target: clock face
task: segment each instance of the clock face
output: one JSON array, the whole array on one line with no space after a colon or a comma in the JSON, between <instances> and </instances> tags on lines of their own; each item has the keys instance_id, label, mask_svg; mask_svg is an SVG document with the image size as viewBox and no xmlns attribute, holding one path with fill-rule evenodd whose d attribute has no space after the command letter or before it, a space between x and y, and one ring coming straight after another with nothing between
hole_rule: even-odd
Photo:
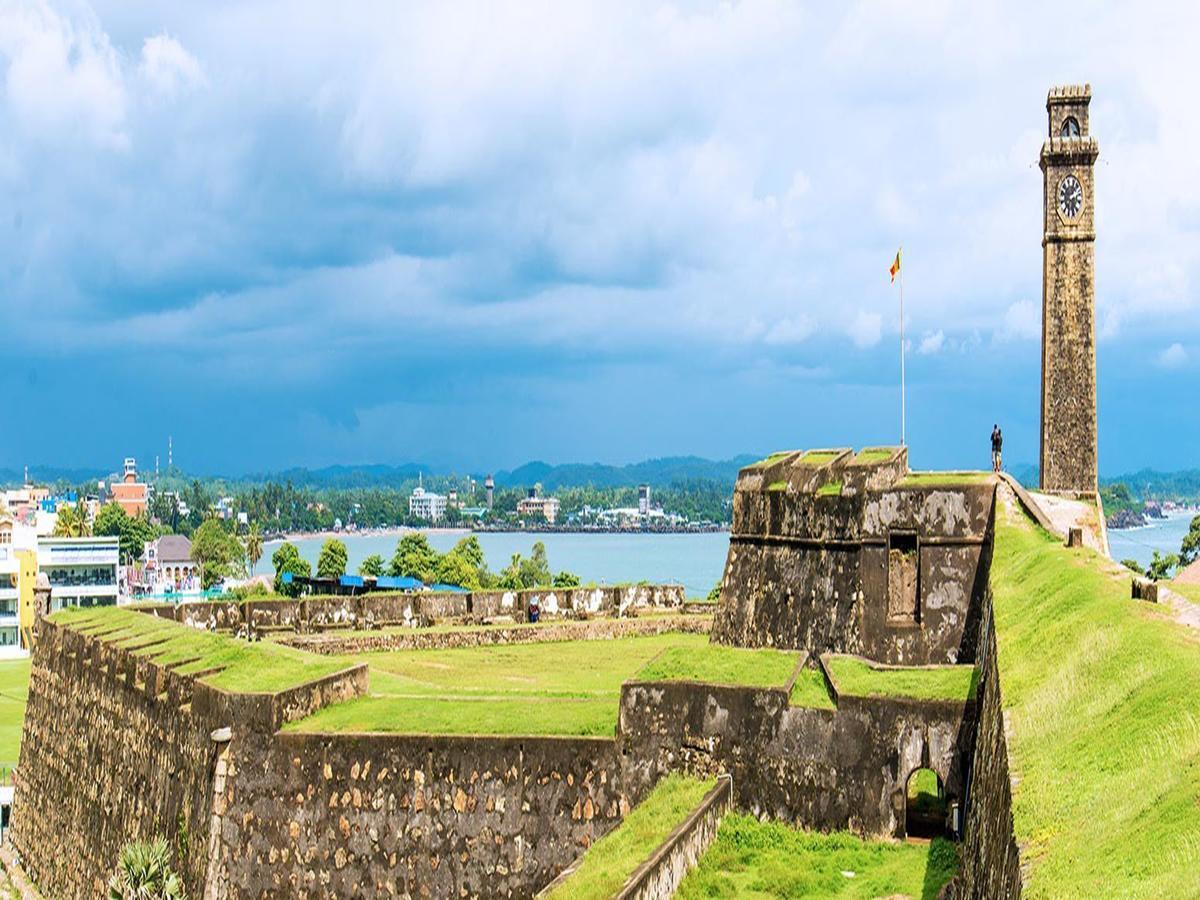
<instances>
[{"instance_id":1,"label":"clock face","mask_svg":"<svg viewBox=\"0 0 1200 900\"><path fill-rule=\"evenodd\" d=\"M1069 175L1060 182L1058 189L1058 207L1061 214L1068 219L1072 219L1078 216L1082 208L1083 202L1083 193L1081 185L1074 175Z\"/></svg>"}]
</instances>

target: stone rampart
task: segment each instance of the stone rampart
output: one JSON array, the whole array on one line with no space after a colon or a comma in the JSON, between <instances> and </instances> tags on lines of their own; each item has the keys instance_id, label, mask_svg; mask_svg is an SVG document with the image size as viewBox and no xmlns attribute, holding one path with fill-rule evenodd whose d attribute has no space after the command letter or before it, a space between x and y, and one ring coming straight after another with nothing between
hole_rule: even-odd
<instances>
[{"instance_id":1,"label":"stone rampart","mask_svg":"<svg viewBox=\"0 0 1200 900\"><path fill-rule=\"evenodd\" d=\"M708 633L712 624L711 616L689 614L652 616L637 618L603 619L551 622L535 625L483 626L458 630L410 629L286 635L274 638L277 642L311 652L336 655L390 650L444 649L540 642L611 640L615 638L673 633Z\"/></svg>"},{"instance_id":2,"label":"stone rampart","mask_svg":"<svg viewBox=\"0 0 1200 900\"><path fill-rule=\"evenodd\" d=\"M732 803L731 782L729 776L721 776L714 787L688 816L631 876L617 896L617 900L660 900L674 896L684 878L715 840L721 820Z\"/></svg>"},{"instance_id":3,"label":"stone rampart","mask_svg":"<svg viewBox=\"0 0 1200 900\"><path fill-rule=\"evenodd\" d=\"M903 450L878 465L857 464L844 452L822 465L808 465L803 454L785 454L742 470L735 491L731 539L713 634L716 641L739 646L769 646L805 650L814 655L830 652L858 654L879 662L906 665L973 662L991 551L994 481L980 474L949 474L932 479L908 477Z\"/></svg>"},{"instance_id":4,"label":"stone rampart","mask_svg":"<svg viewBox=\"0 0 1200 900\"><path fill-rule=\"evenodd\" d=\"M191 895L200 896L206 878L213 783L220 749L212 734L227 727L233 741L247 741L333 702L366 693L367 669L362 665L273 694L231 694L161 666L133 652L139 645L124 646L42 619L33 658L10 838L25 868L48 897L92 897L101 895L122 847L130 841L166 837L172 846L177 868ZM163 638L155 636L142 641L145 646Z\"/></svg>"},{"instance_id":5,"label":"stone rampart","mask_svg":"<svg viewBox=\"0 0 1200 900\"><path fill-rule=\"evenodd\" d=\"M559 589L493 590L469 592L399 592L291 598L252 598L239 602L227 601L137 604L138 610L206 630L235 631L248 627L259 632L295 631L299 632L370 628L396 625L417 626L441 622L480 623L494 619L510 618L515 622L526 622L531 602L537 600L543 620L622 616L645 609L679 609L686 599L682 585L635 585Z\"/></svg>"},{"instance_id":6,"label":"stone rampart","mask_svg":"<svg viewBox=\"0 0 1200 900\"><path fill-rule=\"evenodd\" d=\"M931 768L939 775L949 801L961 797L972 744L974 703L871 698L840 697L836 709L789 707L787 691L681 682L627 682L623 687L617 740L628 765L627 784L653 783L667 771L684 771L704 778L725 772L732 774L735 804L761 817L779 819L819 830L851 830L862 835L903 836L907 779L918 768Z\"/></svg>"},{"instance_id":7,"label":"stone rampart","mask_svg":"<svg viewBox=\"0 0 1200 900\"><path fill-rule=\"evenodd\" d=\"M979 718L971 769L971 780L967 806L961 868L953 883L953 896L965 898L983 897L1010 898L1020 897L1022 881L1020 852L1015 839L1012 812L1012 785L1008 759L995 635L989 610L981 642L984 649L978 688Z\"/></svg>"},{"instance_id":8,"label":"stone rampart","mask_svg":"<svg viewBox=\"0 0 1200 900\"><path fill-rule=\"evenodd\" d=\"M217 859L208 887L218 896L337 898L355 896L468 897L529 897L623 817L633 800L623 788L620 760L612 740L577 738L513 738L283 733L234 748L232 763L237 775L226 783Z\"/></svg>"}]
</instances>

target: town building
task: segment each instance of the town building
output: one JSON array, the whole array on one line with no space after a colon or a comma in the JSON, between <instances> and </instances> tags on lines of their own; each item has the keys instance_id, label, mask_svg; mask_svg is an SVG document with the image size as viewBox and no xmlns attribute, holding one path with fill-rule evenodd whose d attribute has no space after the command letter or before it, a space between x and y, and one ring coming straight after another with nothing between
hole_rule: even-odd
<instances>
[{"instance_id":1,"label":"town building","mask_svg":"<svg viewBox=\"0 0 1200 900\"><path fill-rule=\"evenodd\" d=\"M542 497L537 486L529 489L526 497L519 501L517 505L517 512L519 516L541 516L548 524L553 524L557 519L560 507L560 501L552 497Z\"/></svg>"},{"instance_id":2,"label":"town building","mask_svg":"<svg viewBox=\"0 0 1200 900\"><path fill-rule=\"evenodd\" d=\"M124 469L122 482L113 482L110 486L110 494L114 502L118 503L129 516L140 516L145 514L148 504L148 485L137 480L136 460L130 456L124 460Z\"/></svg>"},{"instance_id":3,"label":"town building","mask_svg":"<svg viewBox=\"0 0 1200 900\"><path fill-rule=\"evenodd\" d=\"M447 506L447 498L443 495L427 491L419 484L410 495L409 510L411 516L433 522L439 521L444 517Z\"/></svg>"},{"instance_id":4,"label":"town building","mask_svg":"<svg viewBox=\"0 0 1200 900\"><path fill-rule=\"evenodd\" d=\"M51 611L57 611L66 607L87 607L116 605L119 593L119 538L115 536L69 538L43 537L37 538L37 554L39 571L46 574L51 588Z\"/></svg>"},{"instance_id":5,"label":"town building","mask_svg":"<svg viewBox=\"0 0 1200 900\"><path fill-rule=\"evenodd\" d=\"M201 585L199 564L192 559L190 541L184 535L164 535L145 544L143 554L131 579L135 593L156 595L162 594L198 591Z\"/></svg>"},{"instance_id":6,"label":"town building","mask_svg":"<svg viewBox=\"0 0 1200 900\"><path fill-rule=\"evenodd\" d=\"M27 571L31 556L23 546L22 537L32 534L30 529L17 523L10 517L0 517L0 658L27 654L28 646L22 647L20 621L22 586L36 576L36 561L31 573Z\"/></svg>"}]
</instances>

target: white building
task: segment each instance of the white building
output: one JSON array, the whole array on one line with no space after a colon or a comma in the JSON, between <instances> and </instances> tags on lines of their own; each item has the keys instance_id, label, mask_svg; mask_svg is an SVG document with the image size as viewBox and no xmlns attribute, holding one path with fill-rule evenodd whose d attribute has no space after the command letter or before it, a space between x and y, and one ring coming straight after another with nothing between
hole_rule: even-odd
<instances>
[{"instance_id":1,"label":"white building","mask_svg":"<svg viewBox=\"0 0 1200 900\"><path fill-rule=\"evenodd\" d=\"M116 605L118 598L119 538L114 536L72 538L38 537L38 561L39 571L46 574L51 587L51 612L70 606L90 607Z\"/></svg>"},{"instance_id":2,"label":"white building","mask_svg":"<svg viewBox=\"0 0 1200 900\"><path fill-rule=\"evenodd\" d=\"M537 487L529 489L526 497L519 501L517 505L517 512L519 516L542 517L548 524L553 524L559 515L560 502L557 498L540 496L540 492Z\"/></svg>"},{"instance_id":3,"label":"white building","mask_svg":"<svg viewBox=\"0 0 1200 900\"><path fill-rule=\"evenodd\" d=\"M434 522L439 521L444 517L447 506L447 498L443 495L425 491L423 487L419 485L410 495L409 508L410 514L414 517Z\"/></svg>"}]
</instances>

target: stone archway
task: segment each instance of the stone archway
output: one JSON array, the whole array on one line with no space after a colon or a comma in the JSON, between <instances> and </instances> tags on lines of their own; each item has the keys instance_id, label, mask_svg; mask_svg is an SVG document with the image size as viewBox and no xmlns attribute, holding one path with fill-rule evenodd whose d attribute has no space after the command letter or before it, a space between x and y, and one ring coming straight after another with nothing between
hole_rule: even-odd
<instances>
[{"instance_id":1,"label":"stone archway","mask_svg":"<svg viewBox=\"0 0 1200 900\"><path fill-rule=\"evenodd\" d=\"M950 835L949 815L950 811L950 802L947 796L944 783L934 770L925 767L914 769L906 780L904 796L904 833L906 837L928 839Z\"/></svg>"}]
</instances>

